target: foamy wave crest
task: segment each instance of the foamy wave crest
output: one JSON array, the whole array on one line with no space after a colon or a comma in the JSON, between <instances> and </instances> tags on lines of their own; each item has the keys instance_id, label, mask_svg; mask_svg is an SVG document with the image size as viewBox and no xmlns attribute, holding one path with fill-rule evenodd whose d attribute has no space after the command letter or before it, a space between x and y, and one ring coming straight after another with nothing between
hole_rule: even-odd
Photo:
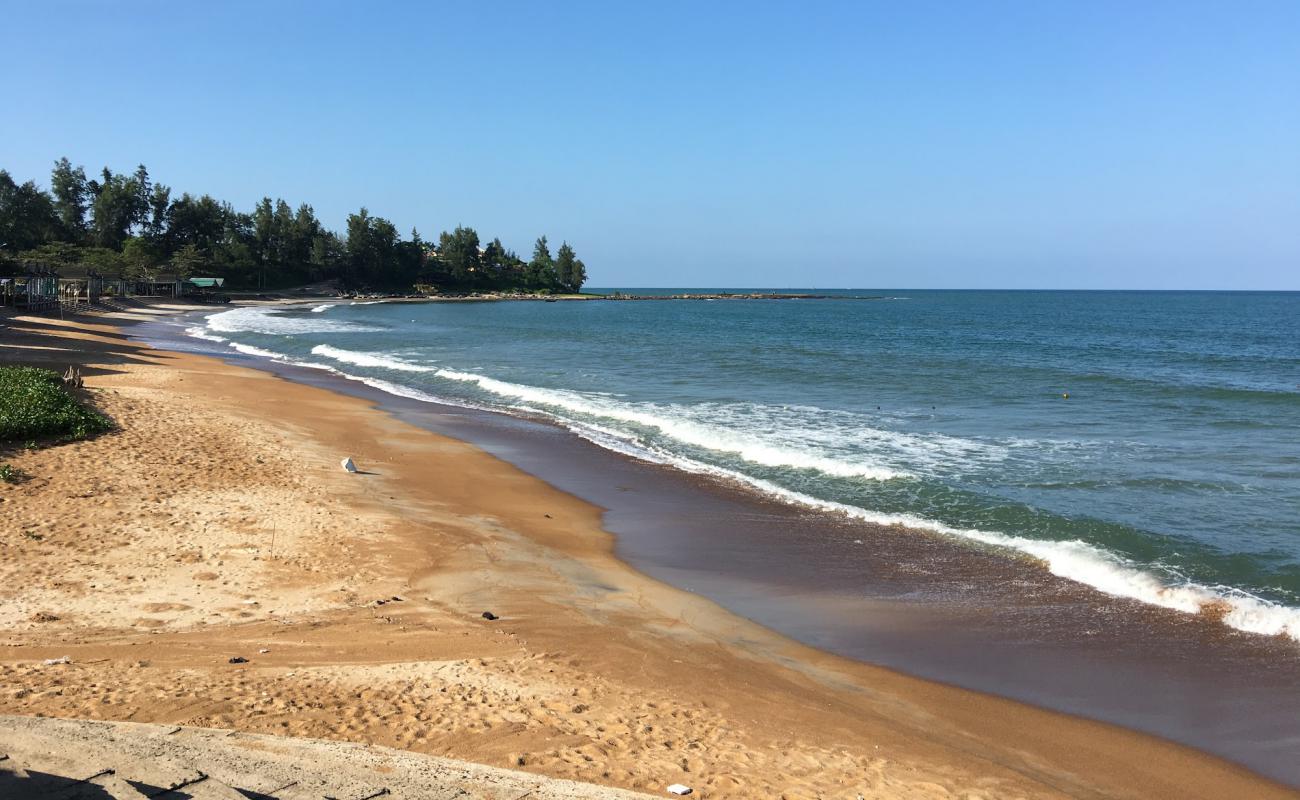
<instances>
[{"instance_id":1,"label":"foamy wave crest","mask_svg":"<svg viewBox=\"0 0 1300 800\"><path fill-rule=\"evenodd\" d=\"M270 335L287 335L313 333L371 332L379 329L345 321L314 316L308 317L281 308L269 307L243 307L215 314L207 318L207 329L223 333L249 332Z\"/></svg>"},{"instance_id":2,"label":"foamy wave crest","mask_svg":"<svg viewBox=\"0 0 1300 800\"><path fill-rule=\"evenodd\" d=\"M584 415L632 423L655 430L682 443L705 449L732 454L752 463L779 468L813 469L832 476L878 480L908 477L908 473L875 465L841 460L763 439L755 434L728 430L669 415L671 411L649 404L636 407L570 391L546 389L510 383L471 373L440 369L435 372L438 377L476 384L481 388L499 396L528 403L562 409Z\"/></svg>"},{"instance_id":3,"label":"foamy wave crest","mask_svg":"<svg viewBox=\"0 0 1300 800\"><path fill-rule=\"evenodd\" d=\"M455 399L435 396L409 386L372 377L348 373L327 365L313 362L291 362L297 365L327 371L348 380L358 382L391 395L425 402L484 411L491 410L481 406Z\"/></svg>"},{"instance_id":4,"label":"foamy wave crest","mask_svg":"<svg viewBox=\"0 0 1300 800\"><path fill-rule=\"evenodd\" d=\"M336 304L324 304L313 307L311 310L312 313L322 313L333 307Z\"/></svg>"},{"instance_id":5,"label":"foamy wave crest","mask_svg":"<svg viewBox=\"0 0 1300 800\"><path fill-rule=\"evenodd\" d=\"M698 422L739 431L758 431L803 450L813 447L840 460L852 460L867 451L884 466L902 472L953 475L1004 462L1020 444L1009 440L994 441L950 436L935 432L913 433L881 427L876 419L862 413L797 405L776 406L756 403L714 403L689 405L680 411Z\"/></svg>"},{"instance_id":6,"label":"foamy wave crest","mask_svg":"<svg viewBox=\"0 0 1300 800\"><path fill-rule=\"evenodd\" d=\"M353 351L334 347L327 345L318 345L312 348L312 353L330 358L334 360L359 366L380 368L408 372L435 372L436 368L413 364L382 353L373 353Z\"/></svg>"},{"instance_id":7,"label":"foamy wave crest","mask_svg":"<svg viewBox=\"0 0 1300 800\"><path fill-rule=\"evenodd\" d=\"M227 341L224 337L217 336L206 332L203 328L195 327L189 327L184 331L188 336L207 341L218 343L223 343Z\"/></svg>"},{"instance_id":8,"label":"foamy wave crest","mask_svg":"<svg viewBox=\"0 0 1300 800\"><path fill-rule=\"evenodd\" d=\"M285 358L284 354L266 350L254 346L236 342L229 342L229 347L243 354L258 357L274 359L281 359Z\"/></svg>"}]
</instances>

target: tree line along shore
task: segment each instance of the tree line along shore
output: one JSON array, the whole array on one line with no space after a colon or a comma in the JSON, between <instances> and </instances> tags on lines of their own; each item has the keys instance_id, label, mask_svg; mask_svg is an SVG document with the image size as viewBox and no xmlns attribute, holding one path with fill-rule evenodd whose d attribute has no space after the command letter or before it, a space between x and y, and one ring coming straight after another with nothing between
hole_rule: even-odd
<instances>
[{"instance_id":1,"label":"tree line along shore","mask_svg":"<svg viewBox=\"0 0 1300 800\"><path fill-rule=\"evenodd\" d=\"M476 229L461 225L440 234L436 242L424 240L416 229L405 239L391 222L363 208L348 216L344 233L327 230L306 202L293 209L286 200L264 197L247 213L205 194L173 196L172 188L154 181L143 164L130 174L104 168L98 177L88 177L84 168L62 158L53 165L48 192L32 180L20 183L0 168L0 274L20 274L25 270L76 270L151 282L162 275L183 278L201 275L222 278L227 288L268 290L331 281L350 291L439 293L461 292L577 293L586 281L586 267L567 240L553 254L547 236L538 237L527 262L495 237L484 245Z\"/></svg>"}]
</instances>

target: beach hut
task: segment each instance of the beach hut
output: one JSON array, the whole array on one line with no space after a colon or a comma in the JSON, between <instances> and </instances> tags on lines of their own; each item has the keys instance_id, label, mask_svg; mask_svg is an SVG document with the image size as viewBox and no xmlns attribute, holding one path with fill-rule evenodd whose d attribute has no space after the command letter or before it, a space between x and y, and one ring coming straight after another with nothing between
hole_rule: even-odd
<instances>
[{"instance_id":1,"label":"beach hut","mask_svg":"<svg viewBox=\"0 0 1300 800\"><path fill-rule=\"evenodd\" d=\"M41 311L58 308L60 292L58 272L44 266L29 263L7 267L6 274L0 275L0 300L5 305L30 311Z\"/></svg>"},{"instance_id":2,"label":"beach hut","mask_svg":"<svg viewBox=\"0 0 1300 800\"><path fill-rule=\"evenodd\" d=\"M202 302L229 302L229 298L217 291L224 286L224 278L216 277L192 277L184 281L184 295L196 299Z\"/></svg>"},{"instance_id":3,"label":"beach hut","mask_svg":"<svg viewBox=\"0 0 1300 800\"><path fill-rule=\"evenodd\" d=\"M134 283L134 293L143 296L181 297L184 292L184 280L174 275L159 275L137 279Z\"/></svg>"},{"instance_id":4,"label":"beach hut","mask_svg":"<svg viewBox=\"0 0 1300 800\"><path fill-rule=\"evenodd\" d=\"M199 293L209 293L224 286L224 278L216 277L191 277L185 281L187 294L194 292Z\"/></svg>"},{"instance_id":5,"label":"beach hut","mask_svg":"<svg viewBox=\"0 0 1300 800\"><path fill-rule=\"evenodd\" d=\"M119 274L106 274L92 267L74 266L59 269L60 298L66 307L69 303L82 303L97 304L106 296L124 296L129 294L129 282Z\"/></svg>"}]
</instances>

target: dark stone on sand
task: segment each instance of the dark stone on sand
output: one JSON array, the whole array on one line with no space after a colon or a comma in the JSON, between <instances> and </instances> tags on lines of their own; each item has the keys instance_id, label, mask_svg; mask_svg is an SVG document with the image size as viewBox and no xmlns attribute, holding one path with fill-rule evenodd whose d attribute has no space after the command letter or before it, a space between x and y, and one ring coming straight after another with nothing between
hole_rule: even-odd
<instances>
[{"instance_id":1,"label":"dark stone on sand","mask_svg":"<svg viewBox=\"0 0 1300 800\"><path fill-rule=\"evenodd\" d=\"M234 664L238 664L247 663L249 660L241 656L237 656L229 659L227 663Z\"/></svg>"},{"instance_id":2,"label":"dark stone on sand","mask_svg":"<svg viewBox=\"0 0 1300 800\"><path fill-rule=\"evenodd\" d=\"M497 620L499 617L490 611L486 611L482 613L482 618L490 621Z\"/></svg>"}]
</instances>

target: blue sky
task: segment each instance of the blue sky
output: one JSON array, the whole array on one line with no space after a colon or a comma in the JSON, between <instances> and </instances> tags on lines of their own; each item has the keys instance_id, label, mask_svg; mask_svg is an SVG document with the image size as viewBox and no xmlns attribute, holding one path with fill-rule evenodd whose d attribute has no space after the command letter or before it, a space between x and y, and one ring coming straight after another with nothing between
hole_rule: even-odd
<instances>
[{"instance_id":1,"label":"blue sky","mask_svg":"<svg viewBox=\"0 0 1300 800\"><path fill-rule=\"evenodd\" d=\"M176 191L206 192L246 209L264 194L310 204L335 229L361 205L427 237L464 222L526 254L539 233L574 243L596 286L774 286L953 288L1300 288L1300 2L1221 2L542 3L26 2L0 1L5 108L0 129L0 168L45 184L52 161L64 155L94 171L107 164L124 171L141 162Z\"/></svg>"}]
</instances>

